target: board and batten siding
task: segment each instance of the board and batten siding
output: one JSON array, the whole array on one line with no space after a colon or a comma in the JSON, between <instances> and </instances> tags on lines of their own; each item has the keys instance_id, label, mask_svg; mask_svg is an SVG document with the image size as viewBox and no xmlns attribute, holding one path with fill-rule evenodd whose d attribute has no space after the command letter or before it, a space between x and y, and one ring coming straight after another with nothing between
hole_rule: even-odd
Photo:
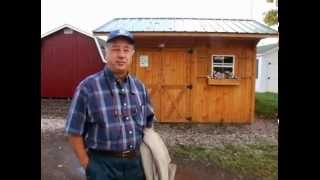
<instances>
[{"instance_id":1,"label":"board and batten siding","mask_svg":"<svg viewBox=\"0 0 320 180\"><path fill-rule=\"evenodd\" d=\"M195 38L174 38L166 39L166 46L162 48L155 47L162 41L156 38L152 40L145 38L136 40L137 46L131 68L132 73L144 82L150 94L152 102L155 108L156 115L160 122L182 122L221 123L250 123L254 121L255 91L255 55L256 40L244 40L232 38L226 39L219 38L215 39ZM239 85L209 85L207 77L211 71L211 59L213 55L235 55L235 75L240 78ZM147 56L148 60L148 66L144 67L140 63L140 56Z\"/></svg>"},{"instance_id":2,"label":"board and batten siding","mask_svg":"<svg viewBox=\"0 0 320 180\"><path fill-rule=\"evenodd\" d=\"M72 97L74 93L75 89L79 82L89 75L94 73L102 69L104 65L99 54L99 51L93 38L87 36L74 30L71 34L65 34L63 29L41 39L41 97L62 98Z\"/></svg>"}]
</instances>

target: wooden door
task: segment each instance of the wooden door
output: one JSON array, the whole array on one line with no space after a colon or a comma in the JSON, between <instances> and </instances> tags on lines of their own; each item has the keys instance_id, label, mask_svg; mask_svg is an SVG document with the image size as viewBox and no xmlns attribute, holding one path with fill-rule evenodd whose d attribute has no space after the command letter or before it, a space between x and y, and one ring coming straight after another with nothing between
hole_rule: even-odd
<instances>
[{"instance_id":1,"label":"wooden door","mask_svg":"<svg viewBox=\"0 0 320 180\"><path fill-rule=\"evenodd\" d=\"M162 53L162 70L161 93L161 122L187 122L190 117L191 119L191 109L190 98L191 90L192 86L190 86L190 69L191 55L186 51L188 50L164 50Z\"/></svg>"},{"instance_id":2,"label":"wooden door","mask_svg":"<svg viewBox=\"0 0 320 180\"><path fill-rule=\"evenodd\" d=\"M148 90L155 110L156 116L161 122L187 122L187 119L191 117L191 109L190 98L192 85L190 87L190 69L191 55L185 49L171 50L168 49L164 50L138 50L133 59L133 65L130 70L137 76L137 78L144 82Z\"/></svg>"}]
</instances>

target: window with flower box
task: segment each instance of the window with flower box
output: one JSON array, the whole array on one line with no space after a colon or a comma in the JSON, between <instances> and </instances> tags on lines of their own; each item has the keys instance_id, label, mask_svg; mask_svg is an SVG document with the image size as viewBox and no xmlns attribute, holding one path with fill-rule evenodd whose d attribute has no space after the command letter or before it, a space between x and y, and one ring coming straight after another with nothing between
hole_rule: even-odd
<instances>
[{"instance_id":1,"label":"window with flower box","mask_svg":"<svg viewBox=\"0 0 320 180\"><path fill-rule=\"evenodd\" d=\"M211 76L216 79L232 79L236 76L234 76L234 72L235 56L231 55L213 55L212 57Z\"/></svg>"},{"instance_id":2,"label":"window with flower box","mask_svg":"<svg viewBox=\"0 0 320 180\"><path fill-rule=\"evenodd\" d=\"M235 56L233 55L212 55L211 64L211 73L209 77L208 78L208 84L217 85L239 85L239 83L240 83L238 79L235 75Z\"/></svg>"}]
</instances>

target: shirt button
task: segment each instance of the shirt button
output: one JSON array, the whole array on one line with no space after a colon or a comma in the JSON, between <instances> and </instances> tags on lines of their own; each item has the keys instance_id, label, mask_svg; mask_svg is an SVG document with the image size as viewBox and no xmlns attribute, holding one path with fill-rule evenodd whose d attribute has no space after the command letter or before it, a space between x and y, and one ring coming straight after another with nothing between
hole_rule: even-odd
<instances>
[{"instance_id":1,"label":"shirt button","mask_svg":"<svg viewBox=\"0 0 320 180\"><path fill-rule=\"evenodd\" d=\"M132 134L132 131L130 129L129 134Z\"/></svg>"},{"instance_id":2,"label":"shirt button","mask_svg":"<svg viewBox=\"0 0 320 180\"><path fill-rule=\"evenodd\" d=\"M129 117L126 117L126 120L129 120Z\"/></svg>"},{"instance_id":3,"label":"shirt button","mask_svg":"<svg viewBox=\"0 0 320 180\"><path fill-rule=\"evenodd\" d=\"M124 89L121 89L122 92L124 92Z\"/></svg>"},{"instance_id":4,"label":"shirt button","mask_svg":"<svg viewBox=\"0 0 320 180\"><path fill-rule=\"evenodd\" d=\"M124 103L124 107L125 106L128 104Z\"/></svg>"},{"instance_id":5,"label":"shirt button","mask_svg":"<svg viewBox=\"0 0 320 180\"><path fill-rule=\"evenodd\" d=\"M133 147L133 145L129 145L129 148L132 149Z\"/></svg>"}]
</instances>

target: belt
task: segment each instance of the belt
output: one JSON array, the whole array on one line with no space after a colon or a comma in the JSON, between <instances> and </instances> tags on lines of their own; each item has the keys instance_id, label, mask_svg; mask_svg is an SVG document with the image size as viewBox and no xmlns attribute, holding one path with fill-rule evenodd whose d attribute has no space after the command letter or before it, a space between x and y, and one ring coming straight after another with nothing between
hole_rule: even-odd
<instances>
[{"instance_id":1,"label":"belt","mask_svg":"<svg viewBox=\"0 0 320 180\"><path fill-rule=\"evenodd\" d=\"M109 156L118 157L127 158L131 158L136 157L140 155L140 151L136 150L131 150L120 152L105 150L89 149L89 152L97 153L97 154Z\"/></svg>"}]
</instances>

